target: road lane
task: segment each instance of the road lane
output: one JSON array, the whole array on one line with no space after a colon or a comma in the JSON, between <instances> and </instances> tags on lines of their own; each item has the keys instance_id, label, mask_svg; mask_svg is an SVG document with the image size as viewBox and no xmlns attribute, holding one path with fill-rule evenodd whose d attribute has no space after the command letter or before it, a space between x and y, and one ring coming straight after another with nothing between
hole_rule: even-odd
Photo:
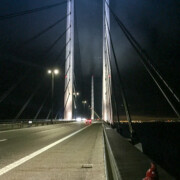
<instances>
[{"instance_id":1,"label":"road lane","mask_svg":"<svg viewBox=\"0 0 180 180\"><path fill-rule=\"evenodd\" d=\"M105 180L104 152L103 147L103 139L102 128L101 124L93 124L93 125L84 130L72 137L55 146L47 151L26 162L24 164L1 176L0 175L0 180L25 180L23 179L30 180L37 180L41 179L48 180L52 179L53 180L86 180ZM92 168L82 168L83 164L93 164Z\"/></svg>"},{"instance_id":2,"label":"road lane","mask_svg":"<svg viewBox=\"0 0 180 180\"><path fill-rule=\"evenodd\" d=\"M38 127L28 128L18 130L1 132L0 135L0 139L8 139L8 141L6 141L0 142L0 168L1 168L30 154L62 138L73 132L74 132L84 127L85 127L84 123L64 123L66 124L51 125Z\"/></svg>"}]
</instances>

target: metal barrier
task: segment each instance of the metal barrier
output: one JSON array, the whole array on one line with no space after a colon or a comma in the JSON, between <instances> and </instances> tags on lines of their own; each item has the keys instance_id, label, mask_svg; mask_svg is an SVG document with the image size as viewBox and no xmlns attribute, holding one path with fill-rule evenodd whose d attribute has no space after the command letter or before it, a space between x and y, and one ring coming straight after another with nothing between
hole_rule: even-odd
<instances>
[{"instance_id":1,"label":"metal barrier","mask_svg":"<svg viewBox=\"0 0 180 180\"><path fill-rule=\"evenodd\" d=\"M117 166L116 161L113 154L108 138L106 132L105 127L103 124L103 129L104 139L105 145L107 156L108 156L111 169L113 178L113 180L122 180L122 178L120 174L119 170Z\"/></svg>"},{"instance_id":2,"label":"metal barrier","mask_svg":"<svg viewBox=\"0 0 180 180\"><path fill-rule=\"evenodd\" d=\"M1 121L0 124L0 131L14 129L26 128L39 126L50 125L57 124L66 123L75 122L75 120L53 120L53 124L51 121L52 120L35 120L37 121L29 120L22 120L21 118L20 122L12 123L12 121Z\"/></svg>"}]
</instances>

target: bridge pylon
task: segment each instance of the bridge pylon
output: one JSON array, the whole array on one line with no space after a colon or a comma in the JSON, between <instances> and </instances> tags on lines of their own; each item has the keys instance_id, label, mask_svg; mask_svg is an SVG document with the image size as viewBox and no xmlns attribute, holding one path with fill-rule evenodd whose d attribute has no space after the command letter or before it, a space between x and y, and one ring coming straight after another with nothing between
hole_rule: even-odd
<instances>
[{"instance_id":1,"label":"bridge pylon","mask_svg":"<svg viewBox=\"0 0 180 180\"><path fill-rule=\"evenodd\" d=\"M110 15L109 8L107 4L109 4L109 0L103 0L103 74L102 93L102 119L112 124L113 120L111 119L113 118L112 113L112 107L111 96L112 92L111 81L111 68L110 63L111 51L110 42L110 38L108 30L108 27L110 27Z\"/></svg>"},{"instance_id":2,"label":"bridge pylon","mask_svg":"<svg viewBox=\"0 0 180 180\"><path fill-rule=\"evenodd\" d=\"M92 74L91 81L91 119L94 120L94 78Z\"/></svg>"},{"instance_id":3,"label":"bridge pylon","mask_svg":"<svg viewBox=\"0 0 180 180\"><path fill-rule=\"evenodd\" d=\"M69 120L71 120L73 116L73 92L74 70L74 0L67 0L67 24L66 24L68 31L67 29L66 36L66 57L65 68L65 82L64 99L64 119Z\"/></svg>"}]
</instances>

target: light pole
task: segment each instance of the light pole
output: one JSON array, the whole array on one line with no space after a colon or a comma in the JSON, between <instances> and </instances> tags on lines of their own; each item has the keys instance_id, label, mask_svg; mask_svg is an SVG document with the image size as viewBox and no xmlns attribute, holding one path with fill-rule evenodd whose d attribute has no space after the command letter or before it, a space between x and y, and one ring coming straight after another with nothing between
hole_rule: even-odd
<instances>
[{"instance_id":1,"label":"light pole","mask_svg":"<svg viewBox=\"0 0 180 180\"><path fill-rule=\"evenodd\" d=\"M84 109L84 117L85 115L85 106L87 103L87 101L86 100L82 101L82 102Z\"/></svg>"},{"instance_id":2,"label":"light pole","mask_svg":"<svg viewBox=\"0 0 180 180\"><path fill-rule=\"evenodd\" d=\"M57 69L49 69L48 72L49 75L50 73L51 77L51 122L53 125L53 110L54 96L54 79L55 75L58 75L59 74L59 70Z\"/></svg>"},{"instance_id":3,"label":"light pole","mask_svg":"<svg viewBox=\"0 0 180 180\"><path fill-rule=\"evenodd\" d=\"M87 101L85 100L81 102L83 103L82 104L85 106L86 103L87 105Z\"/></svg>"},{"instance_id":4,"label":"light pole","mask_svg":"<svg viewBox=\"0 0 180 180\"><path fill-rule=\"evenodd\" d=\"M74 112L75 116L74 116L76 120L76 115L77 111L76 113L77 109L77 107L76 103L77 105L76 101L76 97L80 95L80 93L78 92L74 92L73 94L75 99L74 102Z\"/></svg>"}]
</instances>

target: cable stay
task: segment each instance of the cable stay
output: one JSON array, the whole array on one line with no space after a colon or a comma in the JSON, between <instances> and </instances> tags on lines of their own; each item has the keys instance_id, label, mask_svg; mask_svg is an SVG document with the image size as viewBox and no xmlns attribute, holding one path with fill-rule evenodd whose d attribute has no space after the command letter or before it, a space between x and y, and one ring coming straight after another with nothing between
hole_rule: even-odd
<instances>
[{"instance_id":1,"label":"cable stay","mask_svg":"<svg viewBox=\"0 0 180 180\"><path fill-rule=\"evenodd\" d=\"M36 89L34 91L30 96L26 102L25 103L17 114L14 119L14 122L19 119L19 118L26 108L32 99L40 88L42 86L38 85Z\"/></svg>"},{"instance_id":2,"label":"cable stay","mask_svg":"<svg viewBox=\"0 0 180 180\"><path fill-rule=\"evenodd\" d=\"M63 67L64 67L71 53L70 51L67 56L67 57L64 58L66 59L59 64Z\"/></svg>"},{"instance_id":3,"label":"cable stay","mask_svg":"<svg viewBox=\"0 0 180 180\"><path fill-rule=\"evenodd\" d=\"M22 43L18 48L21 48L25 45L33 41L34 40L35 40L46 33L47 32L53 28L68 17L70 14L69 14L65 15L65 16L54 23L46 28L47 29L44 29L40 32L30 38Z\"/></svg>"},{"instance_id":4,"label":"cable stay","mask_svg":"<svg viewBox=\"0 0 180 180\"><path fill-rule=\"evenodd\" d=\"M127 38L127 36L131 39L131 43L134 43L134 47L135 45L139 51L140 52L143 57L144 55L144 60L152 69L164 84L174 97L177 101L178 102L180 103L180 99L179 98L174 92L172 89L164 79L157 69L158 68L155 68L151 62L152 61L150 57L147 53L140 45L132 35L127 29L121 21L117 16L112 10L109 6L109 8L114 17L116 21L119 25L123 32L124 32Z\"/></svg>"},{"instance_id":5,"label":"cable stay","mask_svg":"<svg viewBox=\"0 0 180 180\"><path fill-rule=\"evenodd\" d=\"M39 58L43 59L47 59L48 55L48 54L54 47L64 36L66 33L70 28L69 26L56 40L52 43L52 45L47 48L44 52L44 53L41 54L37 56L39 56ZM60 52L60 56L62 51L63 52L67 45L64 47L63 46L63 50ZM55 62L56 63L57 63L56 59ZM47 66L47 65L48 64L44 65Z\"/></svg>"},{"instance_id":6,"label":"cable stay","mask_svg":"<svg viewBox=\"0 0 180 180\"><path fill-rule=\"evenodd\" d=\"M43 101L36 114L35 115L34 120L36 120L39 115L41 111L44 106L44 105L46 102L49 96L50 92L50 90L46 95Z\"/></svg>"},{"instance_id":7,"label":"cable stay","mask_svg":"<svg viewBox=\"0 0 180 180\"><path fill-rule=\"evenodd\" d=\"M75 78L75 73L74 75L73 88L73 94L75 98L74 99L76 100L78 95L77 94L76 88L77 86Z\"/></svg>"},{"instance_id":8,"label":"cable stay","mask_svg":"<svg viewBox=\"0 0 180 180\"><path fill-rule=\"evenodd\" d=\"M154 71L157 75L162 81L164 84L168 89L177 101L178 102L180 103L180 99L179 98L168 84L162 76L156 68L155 70L155 68L149 60L150 58L146 52L144 50L144 52L146 55L147 58L148 56L147 60L149 64Z\"/></svg>"},{"instance_id":9,"label":"cable stay","mask_svg":"<svg viewBox=\"0 0 180 180\"><path fill-rule=\"evenodd\" d=\"M58 3L50 5L37 8L29 10L17 12L4 15L1 15L0 17L0 21L12 18L19 17L17 16L22 16L33 13L38 12L52 8L63 5L64 4L68 1L67 0L59 3Z\"/></svg>"},{"instance_id":10,"label":"cable stay","mask_svg":"<svg viewBox=\"0 0 180 180\"><path fill-rule=\"evenodd\" d=\"M119 112L117 108L117 105L115 93L115 89L114 82L115 84L114 80L113 75L112 73L111 76L112 84L111 82L112 86L112 91L111 98L112 96L112 101L114 101L115 111L117 115L118 125L119 127L120 121L119 116ZM111 63L111 59L109 49L108 47L106 51L110 61L109 66L110 64L110 69L112 69ZM109 86L109 92L110 90L110 84Z\"/></svg>"},{"instance_id":11,"label":"cable stay","mask_svg":"<svg viewBox=\"0 0 180 180\"><path fill-rule=\"evenodd\" d=\"M46 55L47 54L51 51L56 44L63 38L66 33L70 28L69 26L58 38L54 41L50 47L45 50L45 54L43 57L47 56Z\"/></svg>"},{"instance_id":12,"label":"cable stay","mask_svg":"<svg viewBox=\"0 0 180 180\"><path fill-rule=\"evenodd\" d=\"M46 119L49 119L51 113L51 109L50 109L46 117Z\"/></svg>"},{"instance_id":13,"label":"cable stay","mask_svg":"<svg viewBox=\"0 0 180 180\"><path fill-rule=\"evenodd\" d=\"M118 109L118 105L116 99L116 95L115 91L116 93L115 88L115 84L114 86L115 83L114 78L112 73L112 79L111 77L112 81L112 97L114 101L115 110L117 115L118 125L120 125L120 117Z\"/></svg>"},{"instance_id":14,"label":"cable stay","mask_svg":"<svg viewBox=\"0 0 180 180\"><path fill-rule=\"evenodd\" d=\"M121 94L125 110L126 115L128 122L130 132L131 136L132 139L132 137L134 132L132 126L132 122L131 118L128 104L127 99L125 93L124 86L123 88L123 83L120 72L117 61L117 56L116 58L115 50L113 44L111 35L109 27L109 25L107 22L109 36L110 36L110 42L113 54L116 67L116 68L118 75L120 87ZM107 21L107 19L105 16L106 23Z\"/></svg>"},{"instance_id":15,"label":"cable stay","mask_svg":"<svg viewBox=\"0 0 180 180\"><path fill-rule=\"evenodd\" d=\"M77 86L76 78L75 73L73 70L74 77L73 75L74 79L73 84L73 93L74 97L73 95L74 99L73 97L74 103L74 107L76 111L77 107L77 97L78 95L76 90Z\"/></svg>"},{"instance_id":16,"label":"cable stay","mask_svg":"<svg viewBox=\"0 0 180 180\"><path fill-rule=\"evenodd\" d=\"M114 101L115 110L117 115L118 123L119 126L120 124L119 113L117 104L116 100L116 96L115 93L116 95L115 91L116 93L115 89L116 89L114 85L115 83L114 78L112 73L111 76L112 84L111 82L112 86L112 98ZM109 65L111 70L112 70L111 60L110 51L109 47L107 44L106 53L107 51L107 55L109 58L109 63L110 61ZM106 43L108 44L107 38L106 39ZM105 35L107 36L107 34ZM114 71L110 71L112 72ZM110 87L109 88L110 90Z\"/></svg>"},{"instance_id":17,"label":"cable stay","mask_svg":"<svg viewBox=\"0 0 180 180\"><path fill-rule=\"evenodd\" d=\"M68 93L68 97L65 103L64 110L66 108L68 100L69 100L70 93Z\"/></svg>"},{"instance_id":18,"label":"cable stay","mask_svg":"<svg viewBox=\"0 0 180 180\"><path fill-rule=\"evenodd\" d=\"M82 90L82 95L84 95L84 82L82 72L82 62L81 64L82 60L80 45L79 36L78 25L77 16L76 3L75 3L74 7L75 5L74 12L74 16L75 20L74 21L74 25L76 33L76 37L77 45L76 45L78 53L78 58L79 62L78 67L79 68L81 69L78 71L80 75L81 81L79 79L78 77L78 82L80 81L82 86L83 87ZM75 62L76 64L76 61Z\"/></svg>"},{"instance_id":19,"label":"cable stay","mask_svg":"<svg viewBox=\"0 0 180 180\"><path fill-rule=\"evenodd\" d=\"M70 82L70 79L69 79L64 91L64 95L66 93L68 86Z\"/></svg>"},{"instance_id":20,"label":"cable stay","mask_svg":"<svg viewBox=\"0 0 180 180\"><path fill-rule=\"evenodd\" d=\"M73 85L74 83L74 89L77 88L77 83L76 79L75 72L73 72L74 76L74 80Z\"/></svg>"},{"instance_id":21,"label":"cable stay","mask_svg":"<svg viewBox=\"0 0 180 180\"><path fill-rule=\"evenodd\" d=\"M34 40L41 36L48 31L54 27L59 23L65 19L68 18L66 17L70 15L71 14L67 14L67 15L57 21L45 29L40 32L29 39L20 44L17 48L17 49L21 49L22 48L28 43L29 43ZM64 35L65 35L66 31L71 27L67 28L65 32L62 33L59 37L52 45L52 46L49 47L45 53L47 54L55 45ZM19 60L16 62L21 63L22 63L26 65L30 65L31 67L34 66L32 67L43 68L41 67L37 64L30 63L26 61L26 62L22 60L17 59ZM14 57L13 59L12 57L11 60L15 61ZM17 54L14 55L17 56ZM33 58L32 56L31 58ZM8 54L9 56L9 53Z\"/></svg>"},{"instance_id":22,"label":"cable stay","mask_svg":"<svg viewBox=\"0 0 180 180\"><path fill-rule=\"evenodd\" d=\"M65 71L65 75L66 77L70 69L71 65L69 65L69 66L66 72Z\"/></svg>"},{"instance_id":23,"label":"cable stay","mask_svg":"<svg viewBox=\"0 0 180 180\"><path fill-rule=\"evenodd\" d=\"M167 101L172 109L175 113L177 115L178 119L180 119L180 115L179 113L171 101L167 96L165 92L160 85L152 73L148 66L150 64L147 61L147 60L143 54L142 55L142 51L140 51L136 44L131 38L124 28L122 26L119 19L114 13L107 3L106 1L106 3L108 6L110 10L110 11L113 15L113 16L120 27L129 41L140 57L140 59L145 68L157 86L163 95L164 97Z\"/></svg>"},{"instance_id":24,"label":"cable stay","mask_svg":"<svg viewBox=\"0 0 180 180\"><path fill-rule=\"evenodd\" d=\"M45 65L44 63L43 67L41 64L41 66L37 64L30 62L25 61L20 59L16 57L18 55L12 55L13 58L11 58L11 62L12 61L23 64L32 68L36 68L40 69L44 68L45 69L47 68L47 64ZM46 50L44 55L40 55L44 57L43 58L47 56L46 52L47 53L49 53L49 52L57 43L61 38L62 40L62 38L65 34L68 29L64 31L58 38L59 39L56 39L54 43ZM56 57L55 62L56 64L58 61L58 59L63 53L66 48L67 44L71 41L69 40L65 45L61 51L60 52L58 56ZM30 58L29 60L31 60Z\"/></svg>"},{"instance_id":25,"label":"cable stay","mask_svg":"<svg viewBox=\"0 0 180 180\"><path fill-rule=\"evenodd\" d=\"M58 118L59 112L57 112L55 118L56 121Z\"/></svg>"},{"instance_id":26,"label":"cable stay","mask_svg":"<svg viewBox=\"0 0 180 180\"><path fill-rule=\"evenodd\" d=\"M55 64L58 63L59 59L62 55L64 51L65 51L67 46L71 40L71 37L65 45L57 56L55 62ZM66 62L66 59L65 60Z\"/></svg>"},{"instance_id":27,"label":"cable stay","mask_svg":"<svg viewBox=\"0 0 180 180\"><path fill-rule=\"evenodd\" d=\"M26 78L29 73L29 70L27 74L26 72L26 75L21 78L13 85L0 97L0 103L1 103L13 92L22 81Z\"/></svg>"}]
</instances>

